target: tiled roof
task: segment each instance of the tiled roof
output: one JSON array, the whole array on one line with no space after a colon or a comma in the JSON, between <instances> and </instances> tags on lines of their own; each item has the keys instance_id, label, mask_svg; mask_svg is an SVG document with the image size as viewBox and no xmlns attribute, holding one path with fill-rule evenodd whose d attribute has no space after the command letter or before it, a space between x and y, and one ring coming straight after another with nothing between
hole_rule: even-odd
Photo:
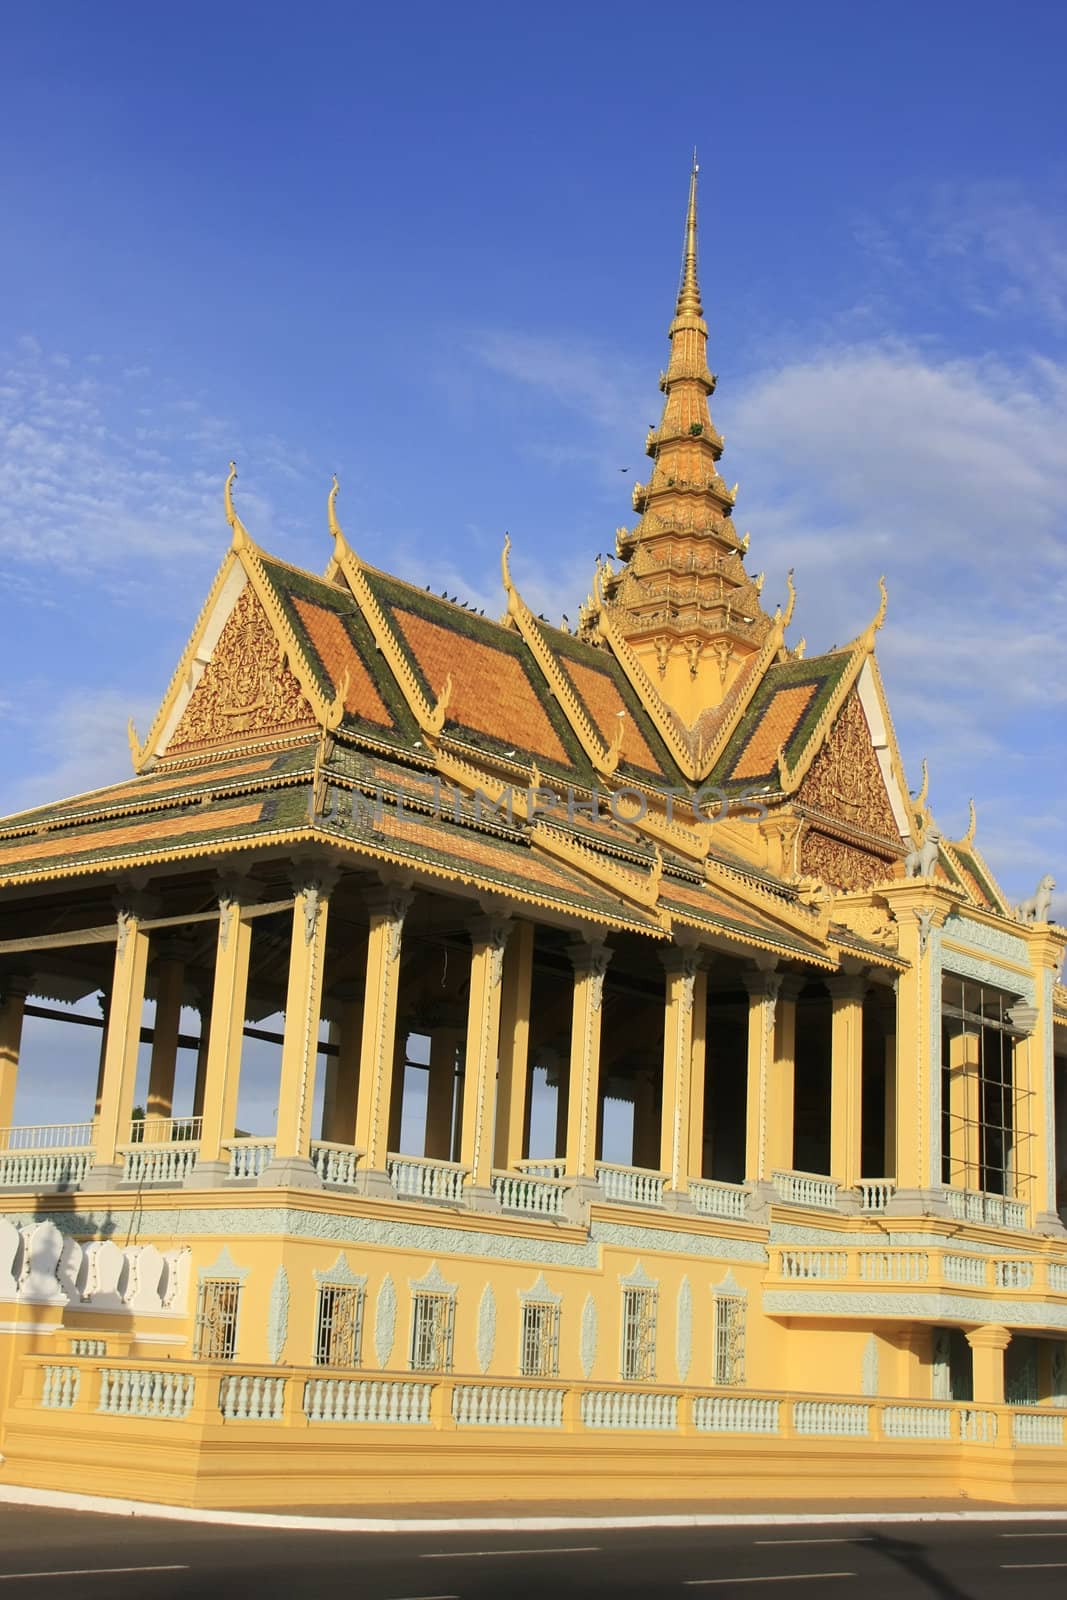
<instances>
[{"instance_id":1,"label":"tiled roof","mask_svg":"<svg viewBox=\"0 0 1067 1600\"><path fill-rule=\"evenodd\" d=\"M782 748L790 765L795 766L820 718L853 659L851 651L840 651L819 657L776 664L769 669L708 778L709 785L729 790L761 783L776 783L778 778L777 755Z\"/></svg>"}]
</instances>

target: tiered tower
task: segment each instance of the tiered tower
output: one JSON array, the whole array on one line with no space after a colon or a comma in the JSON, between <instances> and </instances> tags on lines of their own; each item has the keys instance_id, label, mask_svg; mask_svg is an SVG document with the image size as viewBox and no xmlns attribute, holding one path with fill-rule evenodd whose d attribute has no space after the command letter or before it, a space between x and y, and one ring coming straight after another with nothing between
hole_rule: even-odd
<instances>
[{"instance_id":1,"label":"tiered tower","mask_svg":"<svg viewBox=\"0 0 1067 1600\"><path fill-rule=\"evenodd\" d=\"M689 192L680 290L669 332L672 353L659 385L666 397L660 426L647 434L646 450L654 465L648 482L634 484L633 504L641 519L636 528L617 531L617 553L624 563L622 570L603 574L603 592L615 631L627 641L665 701L688 727L726 698L750 659L761 647L772 625L760 602L761 579L751 579L742 562L748 540L739 538L731 518L737 494L718 472L724 444L711 419L707 400L717 384L707 362L708 329L703 314L697 271L697 164L694 158Z\"/></svg>"}]
</instances>

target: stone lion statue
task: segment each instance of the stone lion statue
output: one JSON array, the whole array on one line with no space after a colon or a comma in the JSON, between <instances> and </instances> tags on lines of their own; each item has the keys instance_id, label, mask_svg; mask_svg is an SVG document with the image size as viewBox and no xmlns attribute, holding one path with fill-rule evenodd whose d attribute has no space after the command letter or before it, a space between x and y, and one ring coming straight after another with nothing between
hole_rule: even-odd
<instances>
[{"instance_id":1,"label":"stone lion statue","mask_svg":"<svg viewBox=\"0 0 1067 1600\"><path fill-rule=\"evenodd\" d=\"M940 832L934 825L927 829L922 843L906 855L904 862L905 876L909 878L927 878L933 875L938 856L938 846L941 836Z\"/></svg>"},{"instance_id":2,"label":"stone lion statue","mask_svg":"<svg viewBox=\"0 0 1067 1600\"><path fill-rule=\"evenodd\" d=\"M1021 922L1048 922L1052 895L1056 885L1051 875L1046 874L1041 879L1033 896L1019 904L1015 909L1016 918Z\"/></svg>"}]
</instances>

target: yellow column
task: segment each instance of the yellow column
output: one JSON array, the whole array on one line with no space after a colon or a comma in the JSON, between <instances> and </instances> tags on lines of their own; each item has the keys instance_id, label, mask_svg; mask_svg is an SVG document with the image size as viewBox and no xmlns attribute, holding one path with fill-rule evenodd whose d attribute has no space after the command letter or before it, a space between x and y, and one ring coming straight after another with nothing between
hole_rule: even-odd
<instances>
[{"instance_id":1,"label":"yellow column","mask_svg":"<svg viewBox=\"0 0 1067 1600\"><path fill-rule=\"evenodd\" d=\"M0 1005L0 1130L12 1127L25 1005L29 989L28 980L20 976L12 976L6 980Z\"/></svg>"},{"instance_id":2,"label":"yellow column","mask_svg":"<svg viewBox=\"0 0 1067 1600\"><path fill-rule=\"evenodd\" d=\"M926 1209L942 1205L940 1149L941 1135L939 1116L941 1059L939 931L952 903L930 881L904 880L886 887L883 893L895 916L898 930L898 953L909 965L897 977L896 1054L896 1194L890 1204L891 1212L905 1214L919 1203Z\"/></svg>"},{"instance_id":3,"label":"yellow column","mask_svg":"<svg viewBox=\"0 0 1067 1600\"><path fill-rule=\"evenodd\" d=\"M772 1169L768 1163L767 1120L768 1071L775 1021L776 1002L781 982L781 975L769 970L750 968L742 975L749 999L747 1066L746 1134L746 1182L759 1183L769 1180Z\"/></svg>"},{"instance_id":4,"label":"yellow column","mask_svg":"<svg viewBox=\"0 0 1067 1600\"><path fill-rule=\"evenodd\" d=\"M401 951L404 920L413 897L409 890L385 885L369 894L370 928L367 953L360 1078L356 1120L356 1145L362 1154L358 1185L363 1193L393 1194L387 1171L388 1142L395 1071L396 1030Z\"/></svg>"},{"instance_id":5,"label":"yellow column","mask_svg":"<svg viewBox=\"0 0 1067 1600\"><path fill-rule=\"evenodd\" d=\"M967 1030L953 1035L949 1042L949 1101L950 1181L953 1186L974 1190L981 1189L981 1158L980 1035L967 1024Z\"/></svg>"},{"instance_id":6,"label":"yellow column","mask_svg":"<svg viewBox=\"0 0 1067 1600\"><path fill-rule=\"evenodd\" d=\"M84 1188L103 1189L114 1187L122 1173L116 1147L128 1141L135 1090L150 940L135 910L126 908L119 911L115 963L104 1052L104 1065L99 1114L96 1122L94 1163Z\"/></svg>"},{"instance_id":7,"label":"yellow column","mask_svg":"<svg viewBox=\"0 0 1067 1600\"><path fill-rule=\"evenodd\" d=\"M202 1117L204 1104L208 1048L210 1035L211 993L201 992L196 995L196 1008L199 1019L199 1040L194 1083L193 1106L193 1115Z\"/></svg>"},{"instance_id":8,"label":"yellow column","mask_svg":"<svg viewBox=\"0 0 1067 1600\"><path fill-rule=\"evenodd\" d=\"M1005 1352L1013 1336L1008 1328L998 1325L985 1325L966 1332L966 1337L973 1353L973 1398L976 1405L1003 1405L1005 1401L1004 1374Z\"/></svg>"},{"instance_id":9,"label":"yellow column","mask_svg":"<svg viewBox=\"0 0 1067 1600\"><path fill-rule=\"evenodd\" d=\"M184 963L172 954L160 956L155 965L156 1004L146 1109L146 1118L170 1118L173 1113L173 1101L184 978Z\"/></svg>"},{"instance_id":10,"label":"yellow column","mask_svg":"<svg viewBox=\"0 0 1067 1600\"><path fill-rule=\"evenodd\" d=\"M707 997L708 973L701 964L694 973L691 1052L688 1171L689 1178L703 1178L707 1034Z\"/></svg>"},{"instance_id":11,"label":"yellow column","mask_svg":"<svg viewBox=\"0 0 1067 1600\"><path fill-rule=\"evenodd\" d=\"M492 1172L496 1109L496 1085L504 954L511 927L509 919L487 916L476 919L471 928L472 946L461 1137L461 1162L469 1168L464 1192L469 1204L476 1209L500 1209L492 1190Z\"/></svg>"},{"instance_id":12,"label":"yellow column","mask_svg":"<svg viewBox=\"0 0 1067 1600\"><path fill-rule=\"evenodd\" d=\"M831 1147L830 1176L848 1190L858 1184L861 1176L863 1000L868 984L865 977L839 972L828 979L832 1005L831 1044Z\"/></svg>"},{"instance_id":13,"label":"yellow column","mask_svg":"<svg viewBox=\"0 0 1067 1600\"><path fill-rule=\"evenodd\" d=\"M602 1009L604 978L612 954L602 942L584 942L571 945L569 951L574 971L574 982L567 1110L566 1173L580 1197L595 1189L595 1135L599 1080Z\"/></svg>"},{"instance_id":14,"label":"yellow column","mask_svg":"<svg viewBox=\"0 0 1067 1600\"><path fill-rule=\"evenodd\" d=\"M1031 1030L1015 1049L1015 1071L1028 1093L1021 1097L1023 1125L1026 1136L1019 1164L1029 1181L1019 1185L1019 1197L1030 1206L1031 1225L1043 1232L1063 1235L1063 1225L1057 1212L1057 1167L1052 990L1064 953L1063 930L1048 927L1029 935L1031 965L1034 972L1036 1002ZM1031 1009L1019 1005L1012 1015L1024 1026L1031 1020Z\"/></svg>"},{"instance_id":15,"label":"yellow column","mask_svg":"<svg viewBox=\"0 0 1067 1600\"><path fill-rule=\"evenodd\" d=\"M687 1202L692 1138L693 1088L693 1050L695 983L700 957L696 950L675 948L659 951L666 981L663 1048L662 1107L660 1127L659 1168L667 1177L664 1196L665 1205L676 1207Z\"/></svg>"},{"instance_id":16,"label":"yellow column","mask_svg":"<svg viewBox=\"0 0 1067 1600\"><path fill-rule=\"evenodd\" d=\"M513 928L505 956L500 1018L500 1047L494 1164L500 1170L514 1170L523 1157L528 1079L531 1017L530 1013L535 929L533 923L518 921Z\"/></svg>"},{"instance_id":17,"label":"yellow column","mask_svg":"<svg viewBox=\"0 0 1067 1600\"><path fill-rule=\"evenodd\" d=\"M442 1160L451 1160L453 1148L457 1052L464 1033L458 1028L441 1026L433 1029L430 1043L424 1152L426 1157Z\"/></svg>"},{"instance_id":18,"label":"yellow column","mask_svg":"<svg viewBox=\"0 0 1067 1600\"><path fill-rule=\"evenodd\" d=\"M311 1120L318 1060L318 1049L330 895L337 874L319 869L302 879L294 899L274 1156L260 1178L266 1186L316 1186L320 1180L310 1159L312 1134Z\"/></svg>"},{"instance_id":19,"label":"yellow column","mask_svg":"<svg viewBox=\"0 0 1067 1600\"><path fill-rule=\"evenodd\" d=\"M347 993L337 996L338 1014L330 1030L330 1041L338 1052L328 1058L326 1087L324 1095L322 1137L325 1141L354 1146L355 1125L362 1033L362 1001Z\"/></svg>"},{"instance_id":20,"label":"yellow column","mask_svg":"<svg viewBox=\"0 0 1067 1600\"><path fill-rule=\"evenodd\" d=\"M209 1188L218 1186L229 1170L222 1144L234 1136L244 1029L252 927L244 902L233 892L227 889L220 894L219 921L204 1080L201 1140L197 1165L186 1180L186 1187Z\"/></svg>"},{"instance_id":21,"label":"yellow column","mask_svg":"<svg viewBox=\"0 0 1067 1600\"><path fill-rule=\"evenodd\" d=\"M794 1165L794 1125L797 1000L806 980L801 974L785 974L782 978L778 999L773 1038L773 1056L768 1077L767 1112L767 1172L792 1169Z\"/></svg>"},{"instance_id":22,"label":"yellow column","mask_svg":"<svg viewBox=\"0 0 1067 1600\"><path fill-rule=\"evenodd\" d=\"M885 1120L883 1176L894 1180L897 1175L897 1137L896 1124L897 1112L896 1081L897 1069L896 1036L895 1032L887 1036L885 1043L885 1094L884 1098Z\"/></svg>"}]
</instances>

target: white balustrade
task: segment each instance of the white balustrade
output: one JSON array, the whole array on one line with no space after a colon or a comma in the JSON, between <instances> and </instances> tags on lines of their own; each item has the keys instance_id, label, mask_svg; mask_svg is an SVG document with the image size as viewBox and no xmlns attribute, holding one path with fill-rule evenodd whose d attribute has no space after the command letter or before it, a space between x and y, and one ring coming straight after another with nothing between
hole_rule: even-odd
<instances>
[{"instance_id":1,"label":"white balustrade","mask_svg":"<svg viewBox=\"0 0 1067 1600\"><path fill-rule=\"evenodd\" d=\"M130 1123L129 1144L177 1144L198 1143L201 1137L203 1119L199 1116L172 1118L150 1116L135 1119Z\"/></svg>"},{"instance_id":2,"label":"white balustrade","mask_svg":"<svg viewBox=\"0 0 1067 1600\"><path fill-rule=\"evenodd\" d=\"M57 1187L74 1188L82 1182L93 1164L93 1153L87 1150L33 1152L0 1155L0 1188L38 1187L43 1188Z\"/></svg>"},{"instance_id":3,"label":"white balustrade","mask_svg":"<svg viewBox=\"0 0 1067 1600\"><path fill-rule=\"evenodd\" d=\"M563 1423L564 1390L502 1385L459 1385L453 1390L452 1415L457 1425L561 1428Z\"/></svg>"},{"instance_id":4,"label":"white balustrade","mask_svg":"<svg viewBox=\"0 0 1067 1600\"><path fill-rule=\"evenodd\" d=\"M694 1207L700 1213L719 1217L743 1219L748 1191L744 1186L705 1180L690 1180L688 1187L689 1196Z\"/></svg>"},{"instance_id":5,"label":"white balustrade","mask_svg":"<svg viewBox=\"0 0 1067 1600\"><path fill-rule=\"evenodd\" d=\"M180 1184L195 1169L199 1147L190 1144L164 1145L147 1144L120 1151L123 1158L122 1182L139 1184Z\"/></svg>"},{"instance_id":6,"label":"white balustrade","mask_svg":"<svg viewBox=\"0 0 1067 1600\"><path fill-rule=\"evenodd\" d=\"M987 1258L947 1253L942 1256L942 1273L947 1282L975 1287L986 1287Z\"/></svg>"},{"instance_id":7,"label":"white balustrade","mask_svg":"<svg viewBox=\"0 0 1067 1600\"><path fill-rule=\"evenodd\" d=\"M269 1164L274 1155L274 1145L273 1141L250 1138L227 1141L223 1147L229 1158L228 1178L239 1180L256 1179Z\"/></svg>"},{"instance_id":8,"label":"white balustrade","mask_svg":"<svg viewBox=\"0 0 1067 1600\"><path fill-rule=\"evenodd\" d=\"M965 1443L996 1444L998 1428L998 1420L996 1412L965 1407L959 1410L960 1440Z\"/></svg>"},{"instance_id":9,"label":"white balustrade","mask_svg":"<svg viewBox=\"0 0 1067 1600\"><path fill-rule=\"evenodd\" d=\"M361 1152L349 1146L321 1141L312 1141L310 1159L322 1183L353 1188L357 1180L357 1170Z\"/></svg>"},{"instance_id":10,"label":"white balustrade","mask_svg":"<svg viewBox=\"0 0 1067 1600\"><path fill-rule=\"evenodd\" d=\"M596 1429L654 1431L673 1431L677 1429L679 1396L670 1394L637 1392L626 1390L606 1390L584 1392L581 1398L581 1418L585 1428Z\"/></svg>"},{"instance_id":11,"label":"white balustrade","mask_svg":"<svg viewBox=\"0 0 1067 1600\"><path fill-rule=\"evenodd\" d=\"M793 1427L798 1434L836 1436L869 1436L869 1406L839 1401L821 1401L798 1401L793 1403Z\"/></svg>"},{"instance_id":12,"label":"white balustrade","mask_svg":"<svg viewBox=\"0 0 1067 1600\"><path fill-rule=\"evenodd\" d=\"M692 1409L693 1426L700 1431L721 1433L778 1434L780 1430L780 1401L747 1396L700 1396L694 1399Z\"/></svg>"},{"instance_id":13,"label":"white balustrade","mask_svg":"<svg viewBox=\"0 0 1067 1600\"><path fill-rule=\"evenodd\" d=\"M951 1439L952 1425L952 1410L948 1407L939 1407L900 1405L887 1405L882 1412L882 1425L885 1436L891 1438L946 1440Z\"/></svg>"},{"instance_id":14,"label":"white balustrade","mask_svg":"<svg viewBox=\"0 0 1067 1600\"><path fill-rule=\"evenodd\" d=\"M94 1141L94 1121L86 1122L15 1126L0 1129L0 1152L29 1151L35 1152L82 1149L91 1146Z\"/></svg>"},{"instance_id":15,"label":"white balustrade","mask_svg":"<svg viewBox=\"0 0 1067 1600\"><path fill-rule=\"evenodd\" d=\"M1015 1412L1012 1417L1012 1437L1015 1444L1027 1445L1062 1446L1064 1442L1064 1419L1061 1415L1032 1412Z\"/></svg>"},{"instance_id":16,"label":"white balustrade","mask_svg":"<svg viewBox=\"0 0 1067 1600\"><path fill-rule=\"evenodd\" d=\"M70 1342L70 1352L72 1356L85 1357L101 1357L106 1355L107 1351L106 1340L91 1338L72 1338Z\"/></svg>"},{"instance_id":17,"label":"white balustrade","mask_svg":"<svg viewBox=\"0 0 1067 1600\"><path fill-rule=\"evenodd\" d=\"M81 1372L79 1367L64 1365L46 1365L42 1370L42 1388L40 1404L43 1408L58 1409L71 1409L75 1404L79 1394Z\"/></svg>"},{"instance_id":18,"label":"white balustrade","mask_svg":"<svg viewBox=\"0 0 1067 1600\"><path fill-rule=\"evenodd\" d=\"M195 1376L178 1370L162 1369L101 1368L100 1373L100 1395L98 1411L105 1414L172 1419L184 1418L191 1408L195 1390Z\"/></svg>"},{"instance_id":19,"label":"white balustrade","mask_svg":"<svg viewBox=\"0 0 1067 1600\"><path fill-rule=\"evenodd\" d=\"M1067 1264L1049 1262L1048 1267L1048 1287L1051 1292L1067 1293Z\"/></svg>"},{"instance_id":20,"label":"white balustrade","mask_svg":"<svg viewBox=\"0 0 1067 1600\"><path fill-rule=\"evenodd\" d=\"M836 1209L838 1185L832 1178L819 1175L793 1172L773 1172L771 1178L781 1199L789 1203L800 1204L822 1209Z\"/></svg>"},{"instance_id":21,"label":"white balustrade","mask_svg":"<svg viewBox=\"0 0 1067 1600\"><path fill-rule=\"evenodd\" d=\"M612 1202L653 1206L661 1206L666 1175L652 1170L597 1162L595 1166L595 1176L607 1200Z\"/></svg>"},{"instance_id":22,"label":"white balustrade","mask_svg":"<svg viewBox=\"0 0 1067 1600\"><path fill-rule=\"evenodd\" d=\"M996 1283L997 1288L1024 1290L1032 1288L1034 1275L1034 1265L1032 1261L1024 1259L997 1259L994 1264Z\"/></svg>"},{"instance_id":23,"label":"white balustrade","mask_svg":"<svg viewBox=\"0 0 1067 1600\"><path fill-rule=\"evenodd\" d=\"M387 1157L387 1170L398 1196L455 1203L462 1203L464 1179L470 1169L460 1164L392 1154Z\"/></svg>"},{"instance_id":24,"label":"white balustrade","mask_svg":"<svg viewBox=\"0 0 1067 1600\"><path fill-rule=\"evenodd\" d=\"M495 1173L492 1177L492 1189L504 1210L511 1210L532 1214L558 1217L563 1215L566 1185L556 1179L541 1178L525 1173L519 1174Z\"/></svg>"},{"instance_id":25,"label":"white balustrade","mask_svg":"<svg viewBox=\"0 0 1067 1600\"><path fill-rule=\"evenodd\" d=\"M220 1381L218 1406L222 1416L228 1420L281 1421L284 1413L285 1378L252 1374L226 1374Z\"/></svg>"},{"instance_id":26,"label":"white balustrade","mask_svg":"<svg viewBox=\"0 0 1067 1600\"><path fill-rule=\"evenodd\" d=\"M844 1278L847 1274L848 1258L846 1250L796 1249L783 1249L778 1252L779 1276L790 1281L809 1280L831 1280Z\"/></svg>"},{"instance_id":27,"label":"white balustrade","mask_svg":"<svg viewBox=\"0 0 1067 1600\"><path fill-rule=\"evenodd\" d=\"M859 1254L859 1275L865 1282L924 1282L929 1276L930 1257L925 1250L891 1249L863 1251Z\"/></svg>"},{"instance_id":28,"label":"white balustrade","mask_svg":"<svg viewBox=\"0 0 1067 1600\"><path fill-rule=\"evenodd\" d=\"M310 1422L341 1422L408 1425L428 1425L430 1421L430 1406L433 1384L417 1382L313 1378L306 1382L304 1392L304 1413Z\"/></svg>"},{"instance_id":29,"label":"white balustrade","mask_svg":"<svg viewBox=\"0 0 1067 1600\"><path fill-rule=\"evenodd\" d=\"M552 1178L561 1178L565 1175L566 1163L563 1158L525 1158L516 1162L516 1169L529 1177Z\"/></svg>"},{"instance_id":30,"label":"white balustrade","mask_svg":"<svg viewBox=\"0 0 1067 1600\"><path fill-rule=\"evenodd\" d=\"M891 1180L862 1180L858 1186L861 1212L885 1212L895 1191L895 1183Z\"/></svg>"},{"instance_id":31,"label":"white balustrade","mask_svg":"<svg viewBox=\"0 0 1067 1600\"><path fill-rule=\"evenodd\" d=\"M1021 1202L1011 1200L999 1195L950 1187L944 1191L950 1212L956 1219L1003 1226L1018 1229L1025 1229L1027 1222L1026 1206Z\"/></svg>"}]
</instances>

